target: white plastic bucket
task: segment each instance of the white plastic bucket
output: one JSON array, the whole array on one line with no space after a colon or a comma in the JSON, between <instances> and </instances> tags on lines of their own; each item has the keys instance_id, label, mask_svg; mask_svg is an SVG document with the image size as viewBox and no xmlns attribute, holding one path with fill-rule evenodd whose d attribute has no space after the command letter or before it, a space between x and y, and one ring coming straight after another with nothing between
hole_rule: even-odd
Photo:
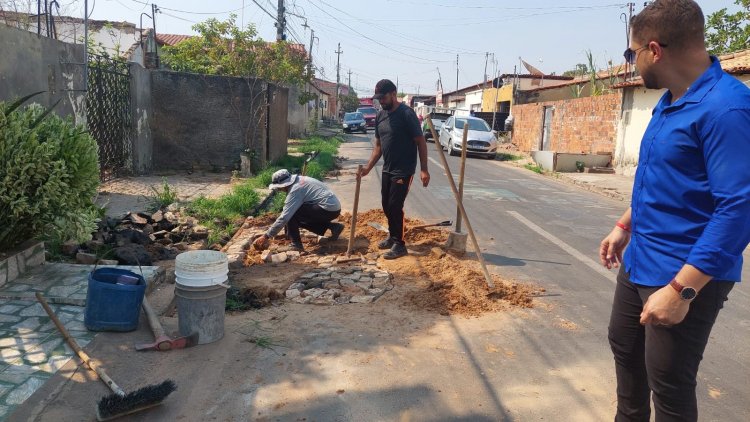
<instances>
[{"instance_id":1,"label":"white plastic bucket","mask_svg":"<svg viewBox=\"0 0 750 422\"><path fill-rule=\"evenodd\" d=\"M202 250L183 252L177 256L175 262L175 274L176 282L181 285L191 287L205 287L225 283L228 278L228 260L226 254L218 251Z\"/></svg>"}]
</instances>

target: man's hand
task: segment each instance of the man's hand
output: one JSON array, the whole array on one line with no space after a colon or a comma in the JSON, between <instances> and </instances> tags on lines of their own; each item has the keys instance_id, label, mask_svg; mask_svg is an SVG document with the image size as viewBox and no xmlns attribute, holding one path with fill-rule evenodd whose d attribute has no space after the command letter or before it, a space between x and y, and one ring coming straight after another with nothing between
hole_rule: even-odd
<instances>
[{"instance_id":1,"label":"man's hand","mask_svg":"<svg viewBox=\"0 0 750 422\"><path fill-rule=\"evenodd\" d=\"M689 310L690 301L681 299L679 295L673 287L667 285L662 288L654 292L648 299L643 308L640 318L640 323L643 325L650 324L655 325L670 326L681 323Z\"/></svg>"},{"instance_id":2,"label":"man's hand","mask_svg":"<svg viewBox=\"0 0 750 422\"><path fill-rule=\"evenodd\" d=\"M268 247L269 243L269 237L264 234L256 239L253 243L254 248L259 251L264 250Z\"/></svg>"},{"instance_id":3,"label":"man's hand","mask_svg":"<svg viewBox=\"0 0 750 422\"><path fill-rule=\"evenodd\" d=\"M600 245L600 261L607 269L616 268L622 263L622 256L625 248L629 242L630 238L630 233L618 227L615 227L608 236L603 239Z\"/></svg>"},{"instance_id":4,"label":"man's hand","mask_svg":"<svg viewBox=\"0 0 750 422\"><path fill-rule=\"evenodd\" d=\"M430 175L428 171L429 170L421 170L420 175L421 180L423 185L423 187L427 187L429 185L430 179Z\"/></svg>"},{"instance_id":5,"label":"man's hand","mask_svg":"<svg viewBox=\"0 0 750 422\"><path fill-rule=\"evenodd\" d=\"M359 170L356 176L359 179L368 175L370 171L370 169L366 167L362 167L360 171Z\"/></svg>"}]
</instances>

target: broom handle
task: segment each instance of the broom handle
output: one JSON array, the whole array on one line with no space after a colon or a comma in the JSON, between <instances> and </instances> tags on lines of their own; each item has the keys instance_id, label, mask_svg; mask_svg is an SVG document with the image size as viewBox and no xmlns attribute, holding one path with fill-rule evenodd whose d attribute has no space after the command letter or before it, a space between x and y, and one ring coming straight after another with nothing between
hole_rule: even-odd
<instances>
[{"instance_id":1,"label":"broom handle","mask_svg":"<svg viewBox=\"0 0 750 422\"><path fill-rule=\"evenodd\" d=\"M42 306L64 338L64 339L76 353L81 360L90 368L95 371L101 380L116 394L120 396L125 396L125 392L115 383L99 365L94 363L90 358L80 347L75 340L66 329L49 306L41 293L36 292L36 298Z\"/></svg>"}]
</instances>

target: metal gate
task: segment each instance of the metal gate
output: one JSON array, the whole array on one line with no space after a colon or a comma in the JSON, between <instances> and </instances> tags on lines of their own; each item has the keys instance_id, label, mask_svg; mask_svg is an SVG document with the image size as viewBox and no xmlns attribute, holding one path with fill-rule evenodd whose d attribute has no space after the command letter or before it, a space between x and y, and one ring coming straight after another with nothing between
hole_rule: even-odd
<instances>
[{"instance_id":1,"label":"metal gate","mask_svg":"<svg viewBox=\"0 0 750 422\"><path fill-rule=\"evenodd\" d=\"M91 54L89 58L88 84L86 98L87 123L89 132L97 142L99 149L100 175L101 181L110 180L123 175L130 174L133 168L133 138L130 87L130 74L128 66L124 61L108 57Z\"/></svg>"}]
</instances>

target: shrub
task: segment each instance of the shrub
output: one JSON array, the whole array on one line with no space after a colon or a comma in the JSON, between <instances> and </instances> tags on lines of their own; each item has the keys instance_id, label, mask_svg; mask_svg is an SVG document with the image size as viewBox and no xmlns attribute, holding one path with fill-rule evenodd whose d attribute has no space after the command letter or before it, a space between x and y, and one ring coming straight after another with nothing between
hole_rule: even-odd
<instances>
[{"instance_id":1,"label":"shrub","mask_svg":"<svg viewBox=\"0 0 750 422\"><path fill-rule=\"evenodd\" d=\"M0 222L0 250L9 249L29 238L43 238L48 239L52 236L59 239L85 241L95 229L95 207L92 201L98 189L99 175L97 144L86 132L83 127L74 125L71 121L51 115L40 106L34 105L22 109L16 108L17 104L0 103L0 164Z\"/></svg>"}]
</instances>

